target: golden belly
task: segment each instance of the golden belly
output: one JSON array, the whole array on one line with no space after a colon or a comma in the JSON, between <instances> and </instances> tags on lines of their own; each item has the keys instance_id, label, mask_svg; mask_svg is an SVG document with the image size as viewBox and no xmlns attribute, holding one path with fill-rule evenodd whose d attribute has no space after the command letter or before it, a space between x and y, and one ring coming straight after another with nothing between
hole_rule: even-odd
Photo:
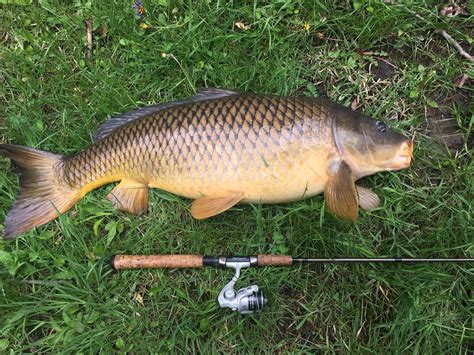
<instances>
[{"instance_id":1,"label":"golden belly","mask_svg":"<svg viewBox=\"0 0 474 355\"><path fill-rule=\"evenodd\" d=\"M296 149L292 151L272 153L265 156L254 155L240 156L239 164L230 170L223 162L216 164L209 162L203 162L188 172L157 178L150 178L149 187L158 188L178 195L193 199L205 196L224 196L230 192L243 192L245 196L244 202L278 203L298 200L316 195L323 191L328 178L326 170L327 164L327 156L333 151L328 147L311 148L313 149ZM202 164L214 169L202 169Z\"/></svg>"}]
</instances>

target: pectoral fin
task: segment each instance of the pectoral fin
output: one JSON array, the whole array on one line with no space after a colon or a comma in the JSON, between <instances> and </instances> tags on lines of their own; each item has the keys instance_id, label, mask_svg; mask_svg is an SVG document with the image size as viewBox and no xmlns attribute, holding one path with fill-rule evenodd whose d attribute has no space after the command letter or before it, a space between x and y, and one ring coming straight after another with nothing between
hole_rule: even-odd
<instances>
[{"instance_id":1,"label":"pectoral fin","mask_svg":"<svg viewBox=\"0 0 474 355\"><path fill-rule=\"evenodd\" d=\"M358 195L359 205L362 209L367 210L375 209L375 208L379 207L380 203L380 199L377 194L376 194L372 191L369 189L360 186L356 186L357 191Z\"/></svg>"},{"instance_id":2,"label":"pectoral fin","mask_svg":"<svg viewBox=\"0 0 474 355\"><path fill-rule=\"evenodd\" d=\"M239 192L235 192L224 196L214 197L207 196L196 199L193 203L191 207L191 214L194 218L199 219L204 219L216 215L229 209L235 205L239 202L245 197L244 193Z\"/></svg>"},{"instance_id":3,"label":"pectoral fin","mask_svg":"<svg viewBox=\"0 0 474 355\"><path fill-rule=\"evenodd\" d=\"M324 195L326 203L329 209L340 218L353 220L357 220L358 216L358 203L357 194L351 170L348 164L342 160L331 162L328 170L329 178L324 191Z\"/></svg>"},{"instance_id":4,"label":"pectoral fin","mask_svg":"<svg viewBox=\"0 0 474 355\"><path fill-rule=\"evenodd\" d=\"M107 197L112 203L115 208L119 210L128 212L132 214L139 215L145 213L148 207L148 186L144 184L128 180L122 180L109 194Z\"/></svg>"}]
</instances>

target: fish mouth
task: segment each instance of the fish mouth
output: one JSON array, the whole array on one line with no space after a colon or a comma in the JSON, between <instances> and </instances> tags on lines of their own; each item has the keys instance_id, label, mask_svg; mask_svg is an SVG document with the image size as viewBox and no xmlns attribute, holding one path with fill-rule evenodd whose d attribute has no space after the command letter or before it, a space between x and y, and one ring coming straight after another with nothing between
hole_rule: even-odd
<instances>
[{"instance_id":1,"label":"fish mouth","mask_svg":"<svg viewBox=\"0 0 474 355\"><path fill-rule=\"evenodd\" d=\"M409 167L411 162L413 158L413 153L414 145L413 141L409 140L403 143L397 153L395 157L391 162L389 170L397 170Z\"/></svg>"}]
</instances>

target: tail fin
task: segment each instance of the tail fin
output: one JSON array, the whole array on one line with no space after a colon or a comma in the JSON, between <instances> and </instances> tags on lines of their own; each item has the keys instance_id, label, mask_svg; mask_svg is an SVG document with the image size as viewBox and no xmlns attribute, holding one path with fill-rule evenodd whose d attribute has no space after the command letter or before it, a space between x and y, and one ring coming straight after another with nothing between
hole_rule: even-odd
<instances>
[{"instance_id":1,"label":"tail fin","mask_svg":"<svg viewBox=\"0 0 474 355\"><path fill-rule=\"evenodd\" d=\"M59 214L65 212L77 202L76 192L58 180L58 169L62 168L59 164L63 156L22 146L6 144L0 144L0 153L8 156L18 169L19 179L19 192L16 200L7 215L4 227L4 239L12 239L16 236L33 228L44 224L58 217Z\"/></svg>"}]
</instances>

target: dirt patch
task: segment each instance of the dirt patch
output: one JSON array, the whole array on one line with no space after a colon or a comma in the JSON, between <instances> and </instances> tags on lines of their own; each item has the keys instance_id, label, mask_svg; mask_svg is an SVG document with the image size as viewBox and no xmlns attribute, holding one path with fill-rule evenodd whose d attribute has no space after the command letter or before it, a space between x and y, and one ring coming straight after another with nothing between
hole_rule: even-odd
<instances>
[{"instance_id":1,"label":"dirt patch","mask_svg":"<svg viewBox=\"0 0 474 355\"><path fill-rule=\"evenodd\" d=\"M463 149L464 143L463 134L456 120L456 111L460 112L462 117L469 115L469 105L472 98L468 89L457 89L456 91L449 93L440 92L433 95L432 100L437 103L438 107L427 106L425 117L426 120L425 133L444 146L447 146L450 151L454 153ZM472 139L469 139L468 146L472 148Z\"/></svg>"},{"instance_id":2,"label":"dirt patch","mask_svg":"<svg viewBox=\"0 0 474 355\"><path fill-rule=\"evenodd\" d=\"M391 77L396 68L395 65L394 65L387 60L380 58L376 58L377 64L375 64L371 62L367 63L365 67L367 72L374 76L375 81L379 80L383 81Z\"/></svg>"}]
</instances>

